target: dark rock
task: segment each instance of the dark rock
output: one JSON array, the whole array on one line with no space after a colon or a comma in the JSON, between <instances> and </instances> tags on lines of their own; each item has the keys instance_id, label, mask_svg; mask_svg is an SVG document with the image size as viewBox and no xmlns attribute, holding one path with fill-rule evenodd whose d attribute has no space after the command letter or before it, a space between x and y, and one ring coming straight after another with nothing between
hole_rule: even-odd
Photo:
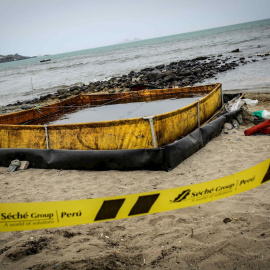
<instances>
[{"instance_id":1,"label":"dark rock","mask_svg":"<svg viewBox=\"0 0 270 270\"><path fill-rule=\"evenodd\" d=\"M184 79L183 81L182 79L181 85L185 86L188 85L189 85L189 80L188 79Z\"/></svg>"},{"instance_id":2,"label":"dark rock","mask_svg":"<svg viewBox=\"0 0 270 270\"><path fill-rule=\"evenodd\" d=\"M69 91L73 91L78 89L78 86L71 86L69 89Z\"/></svg>"},{"instance_id":3,"label":"dark rock","mask_svg":"<svg viewBox=\"0 0 270 270\"><path fill-rule=\"evenodd\" d=\"M166 82L170 82L174 80L175 79L175 75L173 74L171 75L169 75L163 78L163 81Z\"/></svg>"},{"instance_id":4,"label":"dark rock","mask_svg":"<svg viewBox=\"0 0 270 270\"><path fill-rule=\"evenodd\" d=\"M212 70L211 68L210 73L210 74L215 75L218 73L216 70Z\"/></svg>"},{"instance_id":5,"label":"dark rock","mask_svg":"<svg viewBox=\"0 0 270 270\"><path fill-rule=\"evenodd\" d=\"M161 71L157 69L152 71L146 75L146 78L151 81L155 81L163 77L163 75Z\"/></svg>"},{"instance_id":6,"label":"dark rock","mask_svg":"<svg viewBox=\"0 0 270 270\"><path fill-rule=\"evenodd\" d=\"M189 70L185 70L184 73L184 75L188 76L194 74Z\"/></svg>"},{"instance_id":7,"label":"dark rock","mask_svg":"<svg viewBox=\"0 0 270 270\"><path fill-rule=\"evenodd\" d=\"M237 129L239 129L239 124L237 120L235 119L233 119L232 122L233 127Z\"/></svg>"},{"instance_id":8,"label":"dark rock","mask_svg":"<svg viewBox=\"0 0 270 270\"><path fill-rule=\"evenodd\" d=\"M233 53L241 52L240 51L239 49L235 49L235 50L230 51Z\"/></svg>"},{"instance_id":9,"label":"dark rock","mask_svg":"<svg viewBox=\"0 0 270 270\"><path fill-rule=\"evenodd\" d=\"M62 95L68 93L68 90L66 89L60 89L56 91L58 92L57 93L60 95Z\"/></svg>"},{"instance_id":10,"label":"dark rock","mask_svg":"<svg viewBox=\"0 0 270 270\"><path fill-rule=\"evenodd\" d=\"M163 64L156 66L156 69L162 69L166 66Z\"/></svg>"},{"instance_id":11,"label":"dark rock","mask_svg":"<svg viewBox=\"0 0 270 270\"><path fill-rule=\"evenodd\" d=\"M23 110L27 110L32 108L32 105L28 104L25 104L21 106L22 111Z\"/></svg>"},{"instance_id":12,"label":"dark rock","mask_svg":"<svg viewBox=\"0 0 270 270\"><path fill-rule=\"evenodd\" d=\"M185 76L185 71L183 70L179 72L180 77L181 76Z\"/></svg>"},{"instance_id":13,"label":"dark rock","mask_svg":"<svg viewBox=\"0 0 270 270\"><path fill-rule=\"evenodd\" d=\"M173 70L174 71L179 69L179 66L175 64L176 65L171 65L171 70Z\"/></svg>"},{"instance_id":14,"label":"dark rock","mask_svg":"<svg viewBox=\"0 0 270 270\"><path fill-rule=\"evenodd\" d=\"M40 96L39 100L40 98L40 101L43 101L47 99L47 95L43 96Z\"/></svg>"},{"instance_id":15,"label":"dark rock","mask_svg":"<svg viewBox=\"0 0 270 270\"><path fill-rule=\"evenodd\" d=\"M135 75L135 71L131 71L128 75L130 77Z\"/></svg>"},{"instance_id":16,"label":"dark rock","mask_svg":"<svg viewBox=\"0 0 270 270\"><path fill-rule=\"evenodd\" d=\"M105 88L104 84L100 84L98 88L96 88L100 91L101 91Z\"/></svg>"},{"instance_id":17,"label":"dark rock","mask_svg":"<svg viewBox=\"0 0 270 270\"><path fill-rule=\"evenodd\" d=\"M59 266L59 264L57 262L53 267L53 269L57 269Z\"/></svg>"},{"instance_id":18,"label":"dark rock","mask_svg":"<svg viewBox=\"0 0 270 270\"><path fill-rule=\"evenodd\" d=\"M80 90L77 90L73 91L74 96L75 95L78 95L80 92Z\"/></svg>"},{"instance_id":19,"label":"dark rock","mask_svg":"<svg viewBox=\"0 0 270 270\"><path fill-rule=\"evenodd\" d=\"M65 99L71 95L67 93L65 93L61 95L60 94L59 99Z\"/></svg>"},{"instance_id":20,"label":"dark rock","mask_svg":"<svg viewBox=\"0 0 270 270\"><path fill-rule=\"evenodd\" d=\"M195 80L196 78L196 76L192 75L190 77L189 75L189 80Z\"/></svg>"},{"instance_id":21,"label":"dark rock","mask_svg":"<svg viewBox=\"0 0 270 270\"><path fill-rule=\"evenodd\" d=\"M202 73L202 69L200 68L196 68L192 71L196 74L198 74Z\"/></svg>"},{"instance_id":22,"label":"dark rock","mask_svg":"<svg viewBox=\"0 0 270 270\"><path fill-rule=\"evenodd\" d=\"M154 70L154 68L148 67L149 68L145 68L140 71L144 72L148 72Z\"/></svg>"},{"instance_id":23,"label":"dark rock","mask_svg":"<svg viewBox=\"0 0 270 270\"><path fill-rule=\"evenodd\" d=\"M33 104L38 102L40 100L38 98L34 98L33 101L32 99L30 103Z\"/></svg>"},{"instance_id":24,"label":"dark rock","mask_svg":"<svg viewBox=\"0 0 270 270\"><path fill-rule=\"evenodd\" d=\"M224 129L231 130L233 129L233 125L230 123L225 123L224 125Z\"/></svg>"},{"instance_id":25,"label":"dark rock","mask_svg":"<svg viewBox=\"0 0 270 270\"><path fill-rule=\"evenodd\" d=\"M230 222L233 221L229 218L225 218L223 221L225 224Z\"/></svg>"},{"instance_id":26,"label":"dark rock","mask_svg":"<svg viewBox=\"0 0 270 270\"><path fill-rule=\"evenodd\" d=\"M166 70L168 71L163 72L164 76L174 75L174 72L170 70Z\"/></svg>"},{"instance_id":27,"label":"dark rock","mask_svg":"<svg viewBox=\"0 0 270 270\"><path fill-rule=\"evenodd\" d=\"M221 67L220 65L219 71L222 72L226 71L227 69L228 68L224 65L222 65Z\"/></svg>"},{"instance_id":28,"label":"dark rock","mask_svg":"<svg viewBox=\"0 0 270 270\"><path fill-rule=\"evenodd\" d=\"M210 57L202 56L200 57L198 57L192 60L196 60L195 61L197 60L199 61L202 60L206 60Z\"/></svg>"},{"instance_id":29,"label":"dark rock","mask_svg":"<svg viewBox=\"0 0 270 270\"><path fill-rule=\"evenodd\" d=\"M240 65L238 64L240 63L234 63L230 65L233 66L235 67Z\"/></svg>"},{"instance_id":30,"label":"dark rock","mask_svg":"<svg viewBox=\"0 0 270 270\"><path fill-rule=\"evenodd\" d=\"M88 92L93 92L95 89L96 88L94 84L89 84L87 91Z\"/></svg>"},{"instance_id":31,"label":"dark rock","mask_svg":"<svg viewBox=\"0 0 270 270\"><path fill-rule=\"evenodd\" d=\"M177 62L172 62L168 65L173 66L174 66L178 64Z\"/></svg>"}]
</instances>

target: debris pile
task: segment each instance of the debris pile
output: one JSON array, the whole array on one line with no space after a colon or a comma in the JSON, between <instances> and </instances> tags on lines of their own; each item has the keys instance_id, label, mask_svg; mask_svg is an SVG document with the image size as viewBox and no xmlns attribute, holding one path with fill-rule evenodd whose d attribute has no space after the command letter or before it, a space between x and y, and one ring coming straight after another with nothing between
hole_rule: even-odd
<instances>
[{"instance_id":1,"label":"debris pile","mask_svg":"<svg viewBox=\"0 0 270 270\"><path fill-rule=\"evenodd\" d=\"M226 112L230 112L235 111L241 109L241 113L237 115L237 117L230 122L232 123L226 123L224 126L225 129L230 130L234 128L238 129L242 123L246 124L255 123L256 125L244 131L246 136L253 135L270 135L270 112L266 110L257 111L253 112L253 113L249 111L248 106L254 107L258 104L258 100L245 99L243 95L239 94L239 95L235 97L228 101L224 105Z\"/></svg>"}]
</instances>

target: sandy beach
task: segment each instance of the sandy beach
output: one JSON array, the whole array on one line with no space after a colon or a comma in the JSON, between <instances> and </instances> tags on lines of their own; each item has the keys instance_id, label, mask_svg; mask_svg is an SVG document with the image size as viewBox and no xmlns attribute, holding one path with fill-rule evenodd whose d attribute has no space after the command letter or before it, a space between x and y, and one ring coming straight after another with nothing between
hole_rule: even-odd
<instances>
[{"instance_id":1,"label":"sandy beach","mask_svg":"<svg viewBox=\"0 0 270 270\"><path fill-rule=\"evenodd\" d=\"M259 269L270 269L270 263L270 182L265 185L238 195L201 205L173 211L122 220L45 230L0 233L0 269L102 269ZM245 136L243 131L253 124L242 124L239 129L225 130L202 149L184 161L171 172L157 171L106 171L102 172L92 171L81 171L30 169L8 173L6 168L0 166L0 181L1 191L0 202L25 202L70 200L111 196L164 189L204 182L226 176L254 166L270 157L270 136ZM259 100L258 105L249 109L253 111L266 109L270 112L270 93L247 93L245 97ZM224 223L224 218L229 218L232 222Z\"/></svg>"}]
</instances>

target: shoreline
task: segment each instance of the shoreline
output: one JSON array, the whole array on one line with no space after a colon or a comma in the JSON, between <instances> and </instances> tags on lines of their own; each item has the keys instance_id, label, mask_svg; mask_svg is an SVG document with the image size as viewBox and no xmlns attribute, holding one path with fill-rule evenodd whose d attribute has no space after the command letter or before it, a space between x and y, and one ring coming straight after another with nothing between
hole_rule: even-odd
<instances>
[{"instance_id":1,"label":"shoreline","mask_svg":"<svg viewBox=\"0 0 270 270\"><path fill-rule=\"evenodd\" d=\"M211 56L212 57L204 56L199 57L189 60L181 60L165 65L164 64L153 67L145 68L139 71L132 71L128 74L117 77L113 77L108 80L94 82L87 84L69 86L68 88L59 89L56 93L47 94L34 99L1 106L0 107L0 114L4 114L33 108L37 105L47 105L64 99L73 97L80 94L93 94L97 93L102 94L108 94L125 92L129 92L132 86L140 83L149 84L157 88L170 88L187 86L202 85L204 80L208 80L211 79L216 80L216 75L220 73L225 72L237 68L242 65L251 64L266 59L270 54L268 53L246 57L238 57L236 52L232 52L231 56L223 57L223 55ZM231 91L237 92L244 91L235 89L233 90L223 90L229 93ZM259 92L255 90L246 90L246 92ZM262 92L270 93L270 89Z\"/></svg>"}]
</instances>

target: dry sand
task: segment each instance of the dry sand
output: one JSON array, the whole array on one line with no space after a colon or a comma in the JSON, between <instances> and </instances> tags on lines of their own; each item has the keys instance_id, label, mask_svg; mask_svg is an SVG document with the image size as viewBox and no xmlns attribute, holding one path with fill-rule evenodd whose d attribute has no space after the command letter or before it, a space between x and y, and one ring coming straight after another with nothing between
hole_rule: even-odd
<instances>
[{"instance_id":1,"label":"dry sand","mask_svg":"<svg viewBox=\"0 0 270 270\"><path fill-rule=\"evenodd\" d=\"M206 204L178 210L123 220L54 229L31 231L0 233L0 269L166 269L270 269L270 182L264 185L241 194ZM244 131L248 126L241 125L239 130L234 129L221 134L210 142L205 147L183 162L171 172L136 171L132 172L106 171L102 172L88 171L68 171L32 169L7 174L7 168L0 167L1 202L18 202L68 200L109 196L177 187L207 181L229 175L248 168L270 158L270 136L244 136ZM270 110L270 94L254 94L245 95L250 98L259 98L259 104L252 111L264 109ZM233 221L226 223L222 221L228 217Z\"/></svg>"}]
</instances>

